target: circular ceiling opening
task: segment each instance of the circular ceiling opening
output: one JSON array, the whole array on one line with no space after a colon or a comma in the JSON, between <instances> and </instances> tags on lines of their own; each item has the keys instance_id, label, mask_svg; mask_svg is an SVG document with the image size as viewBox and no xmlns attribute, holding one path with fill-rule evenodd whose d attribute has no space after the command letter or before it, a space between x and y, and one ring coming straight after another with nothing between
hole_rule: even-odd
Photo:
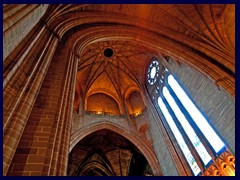
<instances>
[{"instance_id":1,"label":"circular ceiling opening","mask_svg":"<svg viewBox=\"0 0 240 180\"><path fill-rule=\"evenodd\" d=\"M110 48L106 48L104 51L104 56L109 58L110 57L114 56L113 55L113 50Z\"/></svg>"}]
</instances>

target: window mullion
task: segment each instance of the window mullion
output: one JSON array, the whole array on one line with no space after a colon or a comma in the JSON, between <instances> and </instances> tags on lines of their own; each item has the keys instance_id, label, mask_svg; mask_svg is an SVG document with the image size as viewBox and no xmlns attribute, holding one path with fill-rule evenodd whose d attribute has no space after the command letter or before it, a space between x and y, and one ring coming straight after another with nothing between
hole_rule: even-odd
<instances>
[{"instance_id":1,"label":"window mullion","mask_svg":"<svg viewBox=\"0 0 240 180\"><path fill-rule=\"evenodd\" d=\"M213 159L214 159L218 156L217 155L211 145L206 138L200 129L194 121L187 110L185 108L177 96L174 92L169 84L166 84L167 87L170 93L178 105L180 109L186 117L189 123L193 128L194 126L194 129L197 135L206 149L208 153L209 153L212 158ZM210 165L213 162L210 162L206 167Z\"/></svg>"},{"instance_id":2,"label":"window mullion","mask_svg":"<svg viewBox=\"0 0 240 180\"><path fill-rule=\"evenodd\" d=\"M162 94L161 92L161 95L162 99L169 111L170 115L171 115L173 120L178 128L178 129L182 135L187 145L196 161L198 165L202 172L203 172L205 168L204 164L201 159L201 158L197 152L188 136L182 126L178 119L174 113L172 109L166 99Z\"/></svg>"},{"instance_id":3,"label":"window mullion","mask_svg":"<svg viewBox=\"0 0 240 180\"><path fill-rule=\"evenodd\" d=\"M173 119L171 114L169 113L169 109L163 101L161 96L159 96L158 101L158 106L160 110L159 112L162 112L163 115L168 127L170 128L170 133L173 134L174 138L177 143L175 146L180 148L181 149L180 154L183 154L183 160L186 160L189 168L191 169L188 170L191 170L192 174L197 175L201 174L201 170L198 165L195 158L194 157L186 142L186 141L182 135ZM199 172L196 171L200 170L199 171Z\"/></svg>"},{"instance_id":4,"label":"window mullion","mask_svg":"<svg viewBox=\"0 0 240 180\"><path fill-rule=\"evenodd\" d=\"M201 141L197 135L193 127L191 126L186 117L179 107L177 103L172 96L169 91L167 87L165 86L163 89L163 94L173 111L183 128L191 141L191 142L201 158L201 159L204 163L204 165L207 165L212 159L211 157L204 146L203 145Z\"/></svg>"},{"instance_id":5,"label":"window mullion","mask_svg":"<svg viewBox=\"0 0 240 180\"><path fill-rule=\"evenodd\" d=\"M210 143L212 148L213 148L216 153L216 154L221 152L222 150L226 148L225 145L225 144L221 139L220 137L204 116L195 105L193 102L181 86L172 75L169 75L167 79L167 83L171 86L173 91L174 91L178 98L182 103L182 104L186 109L194 122L195 122L197 126L201 131L204 135L209 143Z\"/></svg>"},{"instance_id":6,"label":"window mullion","mask_svg":"<svg viewBox=\"0 0 240 180\"><path fill-rule=\"evenodd\" d=\"M188 175L192 175L193 173L186 159L186 158L183 153L170 127L165 118L158 105L157 101L158 100L154 101L154 105L157 111L157 113L160 119L161 120L167 135L176 153L175 155L177 156L182 166L182 168L185 172ZM187 169L186 167L187 165Z\"/></svg>"}]
</instances>

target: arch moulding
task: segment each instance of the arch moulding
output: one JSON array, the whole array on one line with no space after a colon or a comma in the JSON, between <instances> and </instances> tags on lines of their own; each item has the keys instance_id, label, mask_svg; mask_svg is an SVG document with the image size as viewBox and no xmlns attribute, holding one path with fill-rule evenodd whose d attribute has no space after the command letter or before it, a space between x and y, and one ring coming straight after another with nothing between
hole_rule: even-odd
<instances>
[{"instance_id":1,"label":"arch moulding","mask_svg":"<svg viewBox=\"0 0 240 180\"><path fill-rule=\"evenodd\" d=\"M106 129L114 132L119 134L127 139L137 147L145 157L147 160L152 169L154 175L156 176L160 176L162 175L158 161L153 149L152 149L150 144L146 141L145 142L142 138L135 134L128 132L128 130L117 127L115 125L108 123L98 123L100 124L96 124L88 126L88 128L81 128L76 131L72 134L71 133L70 142L69 154L78 142L79 142L85 137L99 130Z\"/></svg>"},{"instance_id":2,"label":"arch moulding","mask_svg":"<svg viewBox=\"0 0 240 180\"><path fill-rule=\"evenodd\" d=\"M152 52L153 56L158 56L160 52L166 54L170 56L177 57L182 61L195 69L205 75L214 82L220 79L226 79L226 83L224 80L220 85L230 94L234 97L235 95L235 79L229 74L216 66L196 52L194 52L188 47L180 44L164 37L158 34L141 29L135 27L131 27L123 25L115 26L107 25L103 28L93 27L84 28L80 30L69 36L67 42L69 46L75 55L79 57L80 52L89 44L96 42L108 40L116 40L133 41L138 44L145 47L147 52ZM141 83L139 84L141 88ZM174 52L172 51L174 48ZM231 85L230 87L229 82Z\"/></svg>"}]
</instances>

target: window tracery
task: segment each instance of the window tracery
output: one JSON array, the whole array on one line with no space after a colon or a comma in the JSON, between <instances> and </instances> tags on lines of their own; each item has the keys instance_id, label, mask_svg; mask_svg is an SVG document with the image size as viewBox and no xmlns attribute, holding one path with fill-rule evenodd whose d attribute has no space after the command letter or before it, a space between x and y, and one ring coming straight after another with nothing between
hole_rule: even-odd
<instances>
[{"instance_id":1,"label":"window tracery","mask_svg":"<svg viewBox=\"0 0 240 180\"><path fill-rule=\"evenodd\" d=\"M225 158L228 163L222 162L221 165L216 165L216 159L220 157L219 155L223 154L227 151L227 147L211 126L208 121L195 105L194 103L170 72L161 62L156 59L153 59L148 68L147 75L148 92L158 112L162 114L166 123L178 144L181 151L188 163L191 170L194 175L211 175L216 176L227 175L231 175L235 174L235 160L229 158ZM189 148L189 143L190 143L193 148ZM191 152L196 150L196 153Z\"/></svg>"},{"instance_id":2,"label":"window tracery","mask_svg":"<svg viewBox=\"0 0 240 180\"><path fill-rule=\"evenodd\" d=\"M153 85L157 80L158 75L159 77L159 65L158 61L153 61L150 65L148 71L148 76L147 74L148 78L148 81L150 85Z\"/></svg>"}]
</instances>

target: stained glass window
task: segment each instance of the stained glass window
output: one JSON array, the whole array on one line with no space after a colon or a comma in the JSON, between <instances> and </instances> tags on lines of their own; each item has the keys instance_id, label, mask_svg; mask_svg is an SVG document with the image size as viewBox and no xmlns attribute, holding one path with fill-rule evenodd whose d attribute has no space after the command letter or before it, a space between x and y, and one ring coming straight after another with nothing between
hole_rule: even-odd
<instances>
[{"instance_id":1,"label":"stained glass window","mask_svg":"<svg viewBox=\"0 0 240 180\"><path fill-rule=\"evenodd\" d=\"M186 158L188 163L192 170L195 176L199 174L201 171L199 167L196 162L195 158L193 157L191 153L182 136L173 120L166 107L164 103L163 102L161 97L159 97L158 100L158 104L171 129L183 153Z\"/></svg>"},{"instance_id":2,"label":"stained glass window","mask_svg":"<svg viewBox=\"0 0 240 180\"><path fill-rule=\"evenodd\" d=\"M190 125L188 121L183 114L173 98L170 94L168 90L165 85L165 87L163 87L163 94L170 106L174 112L176 116L190 140L196 150L206 166L211 160L211 156L210 156L205 148L196 134L193 129Z\"/></svg>"},{"instance_id":3,"label":"stained glass window","mask_svg":"<svg viewBox=\"0 0 240 180\"><path fill-rule=\"evenodd\" d=\"M221 139L218 136L201 113L190 99L172 75L169 75L168 78L168 83L175 93L192 118L204 135L211 145L215 151L217 153L225 146Z\"/></svg>"},{"instance_id":4,"label":"stained glass window","mask_svg":"<svg viewBox=\"0 0 240 180\"><path fill-rule=\"evenodd\" d=\"M148 69L148 73L147 77L148 75L148 80L149 84L153 85L156 81L159 74L158 71L159 73L159 65L158 61L153 61L150 65Z\"/></svg>"},{"instance_id":5,"label":"stained glass window","mask_svg":"<svg viewBox=\"0 0 240 180\"><path fill-rule=\"evenodd\" d=\"M196 163L196 158L202 162L203 166L208 166L212 160L212 158L208 152L211 151L217 153L222 150L226 146L202 114L194 104L167 68L164 67L159 61L154 59L149 66L147 74L147 81L151 88L152 95L155 94L154 96L150 96L153 101L157 101L157 105L164 117L166 122L170 128L179 146L191 169L194 175L200 174L201 170L197 162ZM209 143L213 149L207 149L201 141L205 136L205 141ZM193 155L189 148L187 144L192 143L192 151L196 151L195 155ZM201 134L201 138L199 137L199 133ZM182 133L185 133L184 137ZM195 123L197 125L192 125ZM199 155L197 157L196 153ZM188 141L189 143L185 143Z\"/></svg>"}]
</instances>

